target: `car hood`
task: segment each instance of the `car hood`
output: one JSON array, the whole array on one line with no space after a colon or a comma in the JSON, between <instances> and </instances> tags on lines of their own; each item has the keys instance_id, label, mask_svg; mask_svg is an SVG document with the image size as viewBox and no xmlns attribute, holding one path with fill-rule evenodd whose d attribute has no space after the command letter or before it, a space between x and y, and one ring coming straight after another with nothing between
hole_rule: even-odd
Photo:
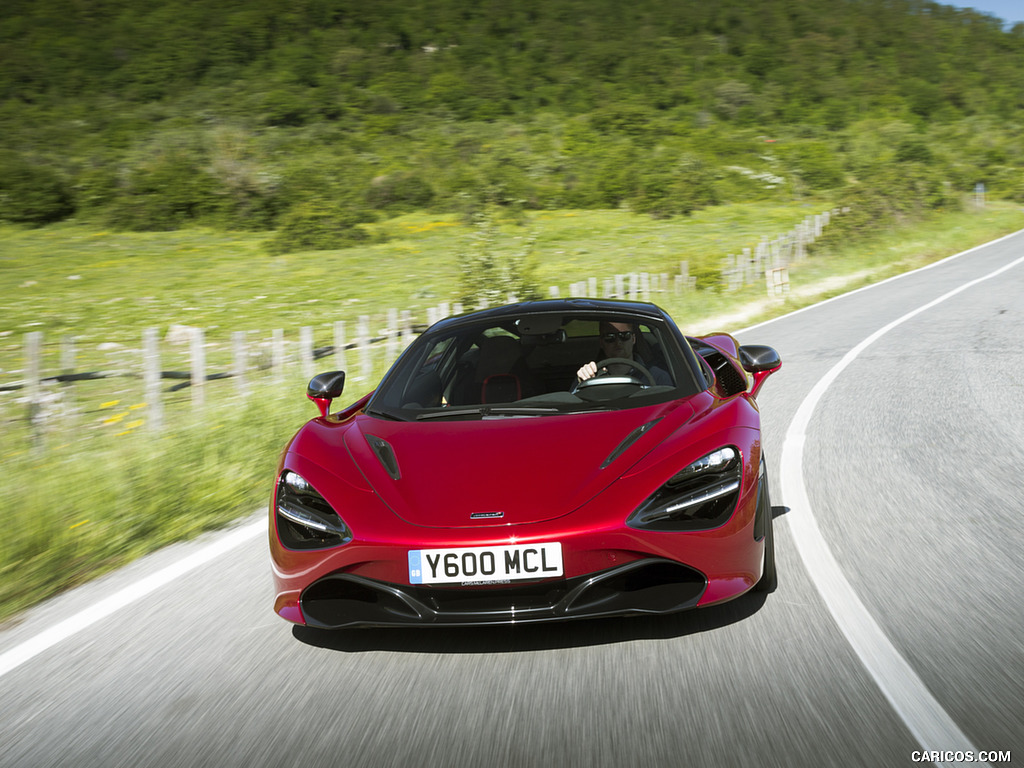
<instances>
[{"instance_id":1,"label":"car hood","mask_svg":"<svg viewBox=\"0 0 1024 768\"><path fill-rule=\"evenodd\" d=\"M394 513L409 523L431 527L474 527L538 522L566 515L594 497L693 415L694 410L687 402L675 402L631 410L537 417L516 417L468 421L393 422L359 414L345 434L345 447L369 484Z\"/></svg>"}]
</instances>

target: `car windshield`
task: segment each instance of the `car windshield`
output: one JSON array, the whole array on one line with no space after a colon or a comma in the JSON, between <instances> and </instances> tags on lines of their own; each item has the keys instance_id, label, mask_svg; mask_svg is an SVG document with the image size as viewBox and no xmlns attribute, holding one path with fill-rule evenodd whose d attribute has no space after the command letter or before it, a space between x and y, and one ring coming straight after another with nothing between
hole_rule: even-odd
<instances>
[{"instance_id":1,"label":"car windshield","mask_svg":"<svg viewBox=\"0 0 1024 768\"><path fill-rule=\"evenodd\" d=\"M475 321L472 315L431 329L410 346L379 387L367 410L371 415L408 420L509 418L639 407L691 395L698 391L691 364L676 340L679 333L660 320L625 313L573 314L548 312L494 317L485 314ZM578 373L589 362L594 372L580 379Z\"/></svg>"}]
</instances>

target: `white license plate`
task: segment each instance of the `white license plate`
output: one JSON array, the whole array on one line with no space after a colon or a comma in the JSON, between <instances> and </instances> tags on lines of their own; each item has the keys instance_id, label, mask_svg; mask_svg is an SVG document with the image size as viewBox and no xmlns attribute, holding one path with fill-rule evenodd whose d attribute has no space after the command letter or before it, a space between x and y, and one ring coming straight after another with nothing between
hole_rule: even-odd
<instances>
[{"instance_id":1,"label":"white license plate","mask_svg":"<svg viewBox=\"0 0 1024 768\"><path fill-rule=\"evenodd\" d=\"M561 543L550 543L503 545L479 547L413 550L408 553L410 584L483 583L503 583L515 580L532 580L563 576Z\"/></svg>"}]
</instances>

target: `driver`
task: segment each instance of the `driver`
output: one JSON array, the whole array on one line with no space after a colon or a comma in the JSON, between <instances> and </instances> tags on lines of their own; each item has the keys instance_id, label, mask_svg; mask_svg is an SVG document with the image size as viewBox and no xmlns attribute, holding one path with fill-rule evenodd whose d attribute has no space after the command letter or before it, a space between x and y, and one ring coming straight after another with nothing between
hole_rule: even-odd
<instances>
[{"instance_id":1,"label":"driver","mask_svg":"<svg viewBox=\"0 0 1024 768\"><path fill-rule=\"evenodd\" d=\"M618 358L633 360L648 368L657 385L672 385L672 380L668 372L658 366L649 366L634 353L637 339L637 328L635 324L623 322L600 321L599 334L602 352L601 359ZM592 361L583 365L577 372L577 376L580 381L585 381L597 375L599 368L598 362ZM632 369L627 363L614 363L607 366L599 366L610 375L628 375Z\"/></svg>"}]
</instances>

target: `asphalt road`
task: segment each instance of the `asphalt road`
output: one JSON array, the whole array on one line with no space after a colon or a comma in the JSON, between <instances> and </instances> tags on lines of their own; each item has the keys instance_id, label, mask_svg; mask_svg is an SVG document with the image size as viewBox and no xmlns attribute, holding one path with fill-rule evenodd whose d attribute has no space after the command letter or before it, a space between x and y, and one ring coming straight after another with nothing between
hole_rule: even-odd
<instances>
[{"instance_id":1,"label":"asphalt road","mask_svg":"<svg viewBox=\"0 0 1024 768\"><path fill-rule=\"evenodd\" d=\"M907 314L1024 256L1024 232L951 260L740 333L740 340L774 345L785 365L766 385L760 398L772 481L781 586L775 593L667 618L593 621L552 626L418 631L378 629L325 634L293 627L273 615L265 533L250 519L227 551L205 562L184 560L227 540L224 534L167 549L32 611L0 630L0 766L126 766L830 766L910 765L923 746L914 719L943 714L967 741L953 748L1002 751L1024 761L1024 554L1020 522L1024 498L1024 263L969 287L908 318ZM816 554L799 534L811 526L834 557L846 594L804 561ZM794 447L793 419L808 414L799 466L779 466ZM899 707L900 692L929 696L933 710ZM907 665L898 676L871 667L889 653ZM852 637L863 623L879 633L859 651ZM841 364L826 389L811 388ZM847 613L851 594L866 614ZM902 318L866 347L860 343Z\"/></svg>"}]
</instances>

